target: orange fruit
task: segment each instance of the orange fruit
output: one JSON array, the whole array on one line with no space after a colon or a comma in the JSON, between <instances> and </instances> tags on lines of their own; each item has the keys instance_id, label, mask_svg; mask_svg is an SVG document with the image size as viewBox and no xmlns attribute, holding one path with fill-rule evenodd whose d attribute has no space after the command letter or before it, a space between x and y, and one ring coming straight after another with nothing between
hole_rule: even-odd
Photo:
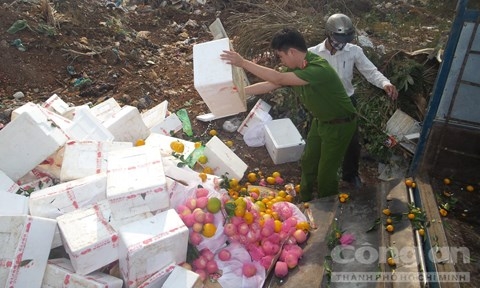
<instances>
[{"instance_id":1,"label":"orange fruit","mask_svg":"<svg viewBox=\"0 0 480 288\"><path fill-rule=\"evenodd\" d=\"M383 214L385 214L387 216L391 215L391 213L390 209L386 208L384 210L383 208L383 212L382 210Z\"/></svg>"},{"instance_id":2,"label":"orange fruit","mask_svg":"<svg viewBox=\"0 0 480 288\"><path fill-rule=\"evenodd\" d=\"M204 167L203 171L202 172L204 173L213 175L214 173L212 168L210 167Z\"/></svg>"},{"instance_id":3,"label":"orange fruit","mask_svg":"<svg viewBox=\"0 0 480 288\"><path fill-rule=\"evenodd\" d=\"M473 192L474 191L474 187L472 185L468 185L467 187L466 185L466 190L469 192Z\"/></svg>"},{"instance_id":4,"label":"orange fruit","mask_svg":"<svg viewBox=\"0 0 480 288\"><path fill-rule=\"evenodd\" d=\"M386 230L389 232L393 232L394 230L394 226L391 224L390 224L386 226Z\"/></svg>"},{"instance_id":5,"label":"orange fruit","mask_svg":"<svg viewBox=\"0 0 480 288\"><path fill-rule=\"evenodd\" d=\"M199 176L202 181L202 182L206 182L207 178L207 177L206 173L199 173Z\"/></svg>"},{"instance_id":6,"label":"orange fruit","mask_svg":"<svg viewBox=\"0 0 480 288\"><path fill-rule=\"evenodd\" d=\"M212 136L212 137L217 135L217 131L213 129L209 131L209 135Z\"/></svg>"},{"instance_id":7,"label":"orange fruit","mask_svg":"<svg viewBox=\"0 0 480 288\"><path fill-rule=\"evenodd\" d=\"M215 234L217 229L215 225L216 224L210 223L205 223L202 230L202 235L208 238L213 237Z\"/></svg>"},{"instance_id":8,"label":"orange fruit","mask_svg":"<svg viewBox=\"0 0 480 288\"><path fill-rule=\"evenodd\" d=\"M294 188L297 193L300 193L300 184L295 185L295 188Z\"/></svg>"},{"instance_id":9,"label":"orange fruit","mask_svg":"<svg viewBox=\"0 0 480 288\"><path fill-rule=\"evenodd\" d=\"M250 172L247 176L247 180L251 183L253 183L257 181L257 174L253 172Z\"/></svg>"},{"instance_id":10,"label":"orange fruit","mask_svg":"<svg viewBox=\"0 0 480 288\"><path fill-rule=\"evenodd\" d=\"M414 220L415 218L415 214L413 213L409 213L407 216L409 220Z\"/></svg>"},{"instance_id":11,"label":"orange fruit","mask_svg":"<svg viewBox=\"0 0 480 288\"><path fill-rule=\"evenodd\" d=\"M390 256L387 260L388 265L390 266L394 266L396 265L395 260L391 257Z\"/></svg>"},{"instance_id":12,"label":"orange fruit","mask_svg":"<svg viewBox=\"0 0 480 288\"><path fill-rule=\"evenodd\" d=\"M202 155L196 160L201 164L206 164L208 161L208 159L206 155Z\"/></svg>"},{"instance_id":13,"label":"orange fruit","mask_svg":"<svg viewBox=\"0 0 480 288\"><path fill-rule=\"evenodd\" d=\"M170 147L174 152L179 153L183 153L185 148L183 143L177 140L178 141L173 141L170 143Z\"/></svg>"},{"instance_id":14,"label":"orange fruit","mask_svg":"<svg viewBox=\"0 0 480 288\"><path fill-rule=\"evenodd\" d=\"M245 223L250 224L252 224L254 220L254 216L252 212L248 211L245 211L243 218L245 222Z\"/></svg>"},{"instance_id":15,"label":"orange fruit","mask_svg":"<svg viewBox=\"0 0 480 288\"><path fill-rule=\"evenodd\" d=\"M444 178L443 181L444 184L447 185L451 184L451 180L448 178Z\"/></svg>"},{"instance_id":16,"label":"orange fruit","mask_svg":"<svg viewBox=\"0 0 480 288\"><path fill-rule=\"evenodd\" d=\"M410 179L406 179L405 182L406 186L408 187L412 187L413 181L413 180L409 178Z\"/></svg>"},{"instance_id":17,"label":"orange fruit","mask_svg":"<svg viewBox=\"0 0 480 288\"><path fill-rule=\"evenodd\" d=\"M310 229L310 225L308 221L298 221L296 225L296 229L299 229L304 231L308 231Z\"/></svg>"},{"instance_id":18,"label":"orange fruit","mask_svg":"<svg viewBox=\"0 0 480 288\"><path fill-rule=\"evenodd\" d=\"M239 181L235 178L233 178L229 180L229 184L231 188L234 188L238 186L239 185Z\"/></svg>"},{"instance_id":19,"label":"orange fruit","mask_svg":"<svg viewBox=\"0 0 480 288\"><path fill-rule=\"evenodd\" d=\"M293 196L289 194L285 196L285 200L288 202L292 202L293 200Z\"/></svg>"},{"instance_id":20,"label":"orange fruit","mask_svg":"<svg viewBox=\"0 0 480 288\"><path fill-rule=\"evenodd\" d=\"M386 220L386 224L392 224L393 222L393 221L389 216Z\"/></svg>"},{"instance_id":21,"label":"orange fruit","mask_svg":"<svg viewBox=\"0 0 480 288\"><path fill-rule=\"evenodd\" d=\"M202 142L199 141L194 143L194 148L196 149L201 147L202 146Z\"/></svg>"},{"instance_id":22,"label":"orange fruit","mask_svg":"<svg viewBox=\"0 0 480 288\"><path fill-rule=\"evenodd\" d=\"M240 206L236 206L234 210L234 212L235 216L240 217L244 217L246 209L244 208L246 207ZM237 201L239 199L238 197Z\"/></svg>"},{"instance_id":23,"label":"orange fruit","mask_svg":"<svg viewBox=\"0 0 480 288\"><path fill-rule=\"evenodd\" d=\"M229 148L233 147L234 143L234 142L230 140L226 140L228 141L225 141L226 146L230 147Z\"/></svg>"},{"instance_id":24,"label":"orange fruit","mask_svg":"<svg viewBox=\"0 0 480 288\"><path fill-rule=\"evenodd\" d=\"M272 173L272 177L277 178L277 177L281 177L281 176L280 172L276 171Z\"/></svg>"},{"instance_id":25,"label":"orange fruit","mask_svg":"<svg viewBox=\"0 0 480 288\"><path fill-rule=\"evenodd\" d=\"M336 238L339 239L340 239L342 235L341 232L336 232L335 235Z\"/></svg>"},{"instance_id":26,"label":"orange fruit","mask_svg":"<svg viewBox=\"0 0 480 288\"><path fill-rule=\"evenodd\" d=\"M446 209L442 208L439 210L440 215L444 217L448 215L448 211Z\"/></svg>"},{"instance_id":27,"label":"orange fruit","mask_svg":"<svg viewBox=\"0 0 480 288\"><path fill-rule=\"evenodd\" d=\"M346 198L342 197L339 197L339 201L342 203L345 203L346 202Z\"/></svg>"},{"instance_id":28,"label":"orange fruit","mask_svg":"<svg viewBox=\"0 0 480 288\"><path fill-rule=\"evenodd\" d=\"M136 139L135 146L141 146L145 145L145 140L143 139L138 139L137 141Z\"/></svg>"},{"instance_id":29,"label":"orange fruit","mask_svg":"<svg viewBox=\"0 0 480 288\"><path fill-rule=\"evenodd\" d=\"M286 191L282 190L281 189L278 193L278 196L282 198L285 198L287 195Z\"/></svg>"},{"instance_id":30,"label":"orange fruit","mask_svg":"<svg viewBox=\"0 0 480 288\"><path fill-rule=\"evenodd\" d=\"M265 212L266 208L265 203L264 203L261 201L256 201L255 203L258 207L260 212Z\"/></svg>"},{"instance_id":31,"label":"orange fruit","mask_svg":"<svg viewBox=\"0 0 480 288\"><path fill-rule=\"evenodd\" d=\"M282 222L279 220L275 219L274 222L274 230L277 234L278 233L282 230Z\"/></svg>"},{"instance_id":32,"label":"orange fruit","mask_svg":"<svg viewBox=\"0 0 480 288\"><path fill-rule=\"evenodd\" d=\"M418 231L420 236L424 236L425 232L426 231L422 228L421 227Z\"/></svg>"},{"instance_id":33,"label":"orange fruit","mask_svg":"<svg viewBox=\"0 0 480 288\"><path fill-rule=\"evenodd\" d=\"M267 182L267 183L271 185L275 184L275 178L270 176L269 177L268 176L266 180Z\"/></svg>"}]
</instances>

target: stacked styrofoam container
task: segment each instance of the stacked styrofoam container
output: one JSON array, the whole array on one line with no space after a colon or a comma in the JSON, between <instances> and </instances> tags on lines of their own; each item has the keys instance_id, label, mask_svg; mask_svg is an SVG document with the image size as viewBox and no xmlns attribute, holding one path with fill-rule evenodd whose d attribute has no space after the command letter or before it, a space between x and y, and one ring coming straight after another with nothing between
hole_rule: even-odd
<instances>
[{"instance_id":1,"label":"stacked styrofoam container","mask_svg":"<svg viewBox=\"0 0 480 288\"><path fill-rule=\"evenodd\" d=\"M150 131L151 133L155 133L163 135L170 136L175 133L181 130L183 125L181 121L178 116L174 113L169 113L167 109L168 103L166 100L154 107L146 111L141 114L142 119Z\"/></svg>"},{"instance_id":2,"label":"stacked styrofoam container","mask_svg":"<svg viewBox=\"0 0 480 288\"><path fill-rule=\"evenodd\" d=\"M118 245L119 243L118 234L114 227L111 211L107 201L105 200L78 210L73 211L57 217L57 221L61 232L65 249L69 256L76 273L83 275L91 273L117 260L118 258Z\"/></svg>"},{"instance_id":3,"label":"stacked styrofoam container","mask_svg":"<svg viewBox=\"0 0 480 288\"><path fill-rule=\"evenodd\" d=\"M41 287L42 281L50 252L50 249L56 225L54 220L37 217L23 215L21 216L0 216L0 259L1 263L0 268L0 287Z\"/></svg>"},{"instance_id":4,"label":"stacked styrofoam container","mask_svg":"<svg viewBox=\"0 0 480 288\"><path fill-rule=\"evenodd\" d=\"M155 213L167 210L170 206L170 198L167 190L164 169L160 149L144 145L144 146L133 147L109 152L108 157L107 186L107 198L110 203L114 217L119 220L124 218L128 218L138 214L149 212Z\"/></svg>"},{"instance_id":5,"label":"stacked styrofoam container","mask_svg":"<svg viewBox=\"0 0 480 288\"><path fill-rule=\"evenodd\" d=\"M72 121L72 125L68 129L68 135L70 135L72 140L86 140L109 141L114 141L114 136L94 115L90 110L90 108L85 105L84 106L80 106L75 109L75 114Z\"/></svg>"},{"instance_id":6,"label":"stacked styrofoam container","mask_svg":"<svg viewBox=\"0 0 480 288\"><path fill-rule=\"evenodd\" d=\"M156 273L160 271L172 263L180 264L186 261L186 254L189 234L188 229L174 209L170 209L157 214L150 218L125 225L119 228L120 243L119 250L119 258L120 270L125 280L125 284L130 288L139 286L150 278Z\"/></svg>"},{"instance_id":7,"label":"stacked styrofoam container","mask_svg":"<svg viewBox=\"0 0 480 288\"><path fill-rule=\"evenodd\" d=\"M246 111L246 101L244 89L245 83L244 74L240 73L241 69L230 64L220 59L220 55L225 50L230 50L230 41L227 37L220 39L197 44L193 46L194 85L194 86L212 113L216 118L230 116Z\"/></svg>"},{"instance_id":8,"label":"stacked styrofoam container","mask_svg":"<svg viewBox=\"0 0 480 288\"><path fill-rule=\"evenodd\" d=\"M115 99L116 98L110 98L96 105L91 108L91 111L96 118L102 123L112 117L121 110L121 106L120 105Z\"/></svg>"},{"instance_id":9,"label":"stacked styrofoam container","mask_svg":"<svg viewBox=\"0 0 480 288\"><path fill-rule=\"evenodd\" d=\"M270 156L275 164L280 164L290 162L298 161L301 157L305 146L305 142L298 130L289 118L283 118L270 121L265 124L265 145Z\"/></svg>"},{"instance_id":10,"label":"stacked styrofoam container","mask_svg":"<svg viewBox=\"0 0 480 288\"><path fill-rule=\"evenodd\" d=\"M63 258L49 259L46 269L41 288L56 288L60 287L79 288L89 287L90 288L123 288L123 281L118 278L102 272L93 272L87 275L83 275L76 273L69 259Z\"/></svg>"},{"instance_id":11,"label":"stacked styrofoam container","mask_svg":"<svg viewBox=\"0 0 480 288\"><path fill-rule=\"evenodd\" d=\"M14 193L6 192L0 190L0 215L4 215L11 216L16 215L18 216L23 215L27 215L29 210L28 211L28 206L29 198L23 195L19 195Z\"/></svg>"}]
</instances>

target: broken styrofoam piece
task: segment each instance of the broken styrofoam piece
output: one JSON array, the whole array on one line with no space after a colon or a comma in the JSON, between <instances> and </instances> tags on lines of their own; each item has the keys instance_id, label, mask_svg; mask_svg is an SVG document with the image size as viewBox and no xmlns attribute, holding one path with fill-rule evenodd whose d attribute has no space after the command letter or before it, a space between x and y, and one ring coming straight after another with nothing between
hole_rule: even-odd
<instances>
[{"instance_id":1,"label":"broken styrofoam piece","mask_svg":"<svg viewBox=\"0 0 480 288\"><path fill-rule=\"evenodd\" d=\"M112 151L108 153L107 190L107 198L110 203L114 215L118 219L148 212L155 213L164 211L170 208L170 203L166 185L165 174L160 149L144 145L135 147Z\"/></svg>"},{"instance_id":2,"label":"broken styrofoam piece","mask_svg":"<svg viewBox=\"0 0 480 288\"><path fill-rule=\"evenodd\" d=\"M20 195L3 191L0 191L0 215L12 216L29 215L28 204L29 198L23 195Z\"/></svg>"},{"instance_id":3,"label":"broken styrofoam piece","mask_svg":"<svg viewBox=\"0 0 480 288\"><path fill-rule=\"evenodd\" d=\"M226 61L221 60L219 56L224 50L230 50L231 46L228 37L197 44L193 45L194 84L195 88L202 98L216 119L220 117L225 117L237 114L246 111L246 101L244 88L246 81L243 79L245 74L241 73L242 69L226 63Z\"/></svg>"},{"instance_id":4,"label":"broken styrofoam piece","mask_svg":"<svg viewBox=\"0 0 480 288\"><path fill-rule=\"evenodd\" d=\"M150 131L145 124L142 119L140 113L137 108L132 106L126 105L121 108L121 110L116 113L106 120L103 124L114 136L114 141L125 142L130 142L135 143L139 139L144 139L148 137L150 133Z\"/></svg>"},{"instance_id":5,"label":"broken styrofoam piece","mask_svg":"<svg viewBox=\"0 0 480 288\"><path fill-rule=\"evenodd\" d=\"M87 275L81 275L76 273L69 259L64 258L49 259L41 287L44 288L56 288L60 287L77 288L82 288L86 287L93 288L123 288L123 280L105 273L99 272L93 272Z\"/></svg>"},{"instance_id":6,"label":"broken styrofoam piece","mask_svg":"<svg viewBox=\"0 0 480 288\"><path fill-rule=\"evenodd\" d=\"M257 125L262 125L273 119L269 113L271 109L271 105L261 99L260 98L250 111L247 116L244 120L240 125L237 130L240 134L244 135L248 129Z\"/></svg>"},{"instance_id":7,"label":"broken styrofoam piece","mask_svg":"<svg viewBox=\"0 0 480 288\"><path fill-rule=\"evenodd\" d=\"M0 170L0 192L15 193L19 192L20 186L7 176L4 172Z\"/></svg>"},{"instance_id":8,"label":"broken styrofoam piece","mask_svg":"<svg viewBox=\"0 0 480 288\"><path fill-rule=\"evenodd\" d=\"M63 146L68 139L61 129L60 129L38 109L33 108L26 111L17 116L14 120L8 123L0 132L0 162L0 169L10 178L15 182Z\"/></svg>"},{"instance_id":9,"label":"broken styrofoam piece","mask_svg":"<svg viewBox=\"0 0 480 288\"><path fill-rule=\"evenodd\" d=\"M72 121L72 124L67 130L68 135L70 135L71 139L80 141L85 140L108 141L114 141L114 135L98 120L87 106L83 105L75 108L75 114Z\"/></svg>"},{"instance_id":10,"label":"broken styrofoam piece","mask_svg":"<svg viewBox=\"0 0 480 288\"><path fill-rule=\"evenodd\" d=\"M115 100L116 99L112 97L108 99L92 107L91 106L91 111L94 116L102 123L106 121L108 119L112 117L121 110L120 104Z\"/></svg>"},{"instance_id":11,"label":"broken styrofoam piece","mask_svg":"<svg viewBox=\"0 0 480 288\"><path fill-rule=\"evenodd\" d=\"M200 288L204 287L203 283L200 277L200 275L192 271L177 265L174 269L169 275L162 287L166 288L170 287L181 288Z\"/></svg>"},{"instance_id":12,"label":"broken styrofoam piece","mask_svg":"<svg viewBox=\"0 0 480 288\"><path fill-rule=\"evenodd\" d=\"M41 172L51 176L56 179L59 179L60 177L62 166L64 151L64 147L66 146L62 146L61 148L56 151L51 155L48 157L41 163L35 167L35 169Z\"/></svg>"},{"instance_id":13,"label":"broken styrofoam piece","mask_svg":"<svg viewBox=\"0 0 480 288\"><path fill-rule=\"evenodd\" d=\"M119 228L120 243L118 248L120 269L127 287L137 287L151 277L156 273L172 263L180 264L186 261L186 255L188 244L189 231L177 213L174 209L168 209L150 218L124 225Z\"/></svg>"},{"instance_id":14,"label":"broken styrofoam piece","mask_svg":"<svg viewBox=\"0 0 480 288\"><path fill-rule=\"evenodd\" d=\"M163 122L168 115L167 116L168 112L167 108L168 106L168 102L169 101L165 100L164 101L150 109L141 113L142 120L143 120L148 129L150 129L150 130L157 125L158 125Z\"/></svg>"},{"instance_id":15,"label":"broken styrofoam piece","mask_svg":"<svg viewBox=\"0 0 480 288\"><path fill-rule=\"evenodd\" d=\"M31 215L36 216L55 219L59 216L72 211L89 206L106 199L106 190L107 180L106 173L93 175L63 183L34 192L30 194L29 206Z\"/></svg>"},{"instance_id":16,"label":"broken styrofoam piece","mask_svg":"<svg viewBox=\"0 0 480 288\"><path fill-rule=\"evenodd\" d=\"M65 249L68 254L76 273L83 275L89 274L106 265L118 260L118 247L119 241L111 210L108 202L105 200L92 205L72 211L56 218L58 223Z\"/></svg>"},{"instance_id":17,"label":"broken styrofoam piece","mask_svg":"<svg viewBox=\"0 0 480 288\"><path fill-rule=\"evenodd\" d=\"M207 166L213 169L215 175L219 176L226 175L230 178L235 178L240 181L243 177L248 165L240 158L224 143L216 136L214 136L206 143L205 147L204 154L208 159Z\"/></svg>"},{"instance_id":18,"label":"broken styrofoam piece","mask_svg":"<svg viewBox=\"0 0 480 288\"><path fill-rule=\"evenodd\" d=\"M107 172L107 160L108 152L121 149L133 147L132 142L116 142L94 141L87 140L85 141L73 141L67 141L65 146L60 177L60 181L63 182L74 180L96 174L105 173Z\"/></svg>"},{"instance_id":19,"label":"broken styrofoam piece","mask_svg":"<svg viewBox=\"0 0 480 288\"><path fill-rule=\"evenodd\" d=\"M2 265L0 265L0 287L41 287L42 281L47 264L48 258L56 224L55 220L24 215L25 216L0 216L0 246L1 247L0 257Z\"/></svg>"}]
</instances>

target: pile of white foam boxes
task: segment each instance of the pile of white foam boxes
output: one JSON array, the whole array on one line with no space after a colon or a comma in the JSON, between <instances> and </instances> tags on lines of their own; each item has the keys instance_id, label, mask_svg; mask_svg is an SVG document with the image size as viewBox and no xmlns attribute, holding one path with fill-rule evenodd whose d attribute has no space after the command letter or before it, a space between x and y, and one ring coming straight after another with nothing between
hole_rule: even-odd
<instances>
[{"instance_id":1,"label":"pile of white foam boxes","mask_svg":"<svg viewBox=\"0 0 480 288\"><path fill-rule=\"evenodd\" d=\"M170 202L173 194L185 192L188 186L181 185L175 180L191 173L200 181L198 173L188 168L177 168L178 159L172 156L170 144L174 139L185 143L185 153L191 153L195 148L192 142L172 137L171 131L178 132L183 126L177 115L168 112L166 101L141 114L134 106L121 106L112 98L92 107L85 105L70 108L57 94L42 104L28 103L13 111L11 121L0 132L0 276L0 287L198 287L198 275L178 265L186 261L188 230ZM214 138L205 147L218 173L229 172L240 180L247 167L221 140ZM66 257L51 259L52 249L63 249ZM106 268L116 264L118 272L114 277ZM145 145L136 146L137 139L145 139Z\"/></svg>"}]
</instances>

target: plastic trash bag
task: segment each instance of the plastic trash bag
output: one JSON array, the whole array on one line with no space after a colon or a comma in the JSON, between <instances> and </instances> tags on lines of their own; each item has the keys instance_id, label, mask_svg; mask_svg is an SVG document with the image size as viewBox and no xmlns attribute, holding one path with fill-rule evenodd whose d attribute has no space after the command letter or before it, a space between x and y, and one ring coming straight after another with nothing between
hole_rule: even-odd
<instances>
[{"instance_id":1,"label":"plastic trash bag","mask_svg":"<svg viewBox=\"0 0 480 288\"><path fill-rule=\"evenodd\" d=\"M245 143L250 147L260 147L265 145L265 133L264 128L265 124L261 123L249 128L244 134L243 138Z\"/></svg>"}]
</instances>

